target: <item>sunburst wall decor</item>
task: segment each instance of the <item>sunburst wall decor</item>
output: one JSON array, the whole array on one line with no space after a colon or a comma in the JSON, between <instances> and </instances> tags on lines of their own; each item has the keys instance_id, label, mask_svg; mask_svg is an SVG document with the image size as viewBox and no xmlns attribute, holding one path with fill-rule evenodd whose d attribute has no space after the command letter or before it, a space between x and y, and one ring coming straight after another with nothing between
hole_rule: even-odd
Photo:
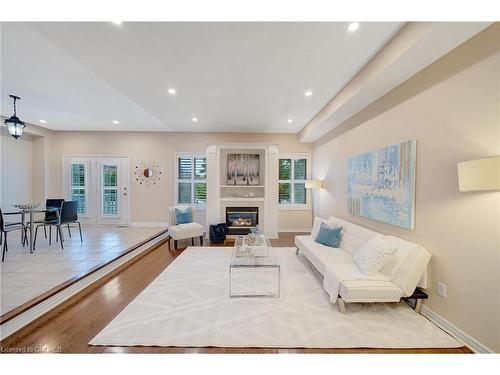
<instances>
[{"instance_id":1,"label":"sunburst wall decor","mask_svg":"<svg viewBox=\"0 0 500 375\"><path fill-rule=\"evenodd\" d=\"M146 162L140 161L137 165L134 170L134 175L135 179L139 184L149 186L158 184L162 175L164 172L160 165L153 161L154 162L144 161Z\"/></svg>"}]
</instances>

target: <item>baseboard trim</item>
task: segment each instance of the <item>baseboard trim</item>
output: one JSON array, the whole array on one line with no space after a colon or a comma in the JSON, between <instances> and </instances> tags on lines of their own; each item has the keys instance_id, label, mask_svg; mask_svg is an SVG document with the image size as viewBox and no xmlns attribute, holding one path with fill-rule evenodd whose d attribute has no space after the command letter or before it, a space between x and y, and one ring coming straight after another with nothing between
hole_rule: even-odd
<instances>
[{"instance_id":1,"label":"baseboard trim","mask_svg":"<svg viewBox=\"0 0 500 375\"><path fill-rule=\"evenodd\" d=\"M455 338L463 343L469 348L476 353L487 354L495 352L478 341L444 318L425 305L423 305L421 310L421 314L443 330L448 333Z\"/></svg>"},{"instance_id":2,"label":"baseboard trim","mask_svg":"<svg viewBox=\"0 0 500 375\"><path fill-rule=\"evenodd\" d=\"M133 222L129 224L131 225L129 226L142 226L147 227L156 226L167 227L170 225L166 222Z\"/></svg>"},{"instance_id":3,"label":"baseboard trim","mask_svg":"<svg viewBox=\"0 0 500 375\"><path fill-rule=\"evenodd\" d=\"M311 228L310 227L308 228L279 228L279 233L285 232L294 233L300 233L298 232L305 233L309 233L311 232Z\"/></svg>"}]
</instances>

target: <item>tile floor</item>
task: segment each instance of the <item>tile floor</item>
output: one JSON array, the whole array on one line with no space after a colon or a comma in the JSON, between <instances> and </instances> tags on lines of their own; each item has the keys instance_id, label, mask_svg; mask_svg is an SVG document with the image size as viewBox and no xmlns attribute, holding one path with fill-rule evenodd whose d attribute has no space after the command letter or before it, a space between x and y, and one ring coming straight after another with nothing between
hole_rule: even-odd
<instances>
[{"instance_id":1,"label":"tile floor","mask_svg":"<svg viewBox=\"0 0 500 375\"><path fill-rule=\"evenodd\" d=\"M72 228L72 238L69 238L67 228L64 229L64 250L61 250L60 244L54 242L49 246L43 232L39 230L36 251L30 255L28 246L23 247L20 243L20 232L9 233L9 250L6 256L5 262L0 265L1 282L0 287L0 314L3 314L77 275L116 257L133 245L147 238L164 229L160 227L123 227L101 226L83 226L83 242L80 242L77 228ZM53 229L53 241L56 236Z\"/></svg>"}]
</instances>

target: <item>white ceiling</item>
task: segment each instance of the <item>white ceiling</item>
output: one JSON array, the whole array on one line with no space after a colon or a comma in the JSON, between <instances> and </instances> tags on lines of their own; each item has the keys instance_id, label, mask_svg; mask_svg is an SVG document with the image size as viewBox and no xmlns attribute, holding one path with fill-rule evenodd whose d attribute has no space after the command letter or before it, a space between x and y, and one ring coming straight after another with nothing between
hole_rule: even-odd
<instances>
[{"instance_id":1,"label":"white ceiling","mask_svg":"<svg viewBox=\"0 0 500 375\"><path fill-rule=\"evenodd\" d=\"M357 32L347 32L347 23L143 23L50 23L1 23L1 115L11 116L10 94L19 95L18 115L22 120L57 130L138 130L171 131L298 132L367 62L400 29L401 23L362 23ZM178 90L174 97L167 93L169 86ZM314 92L310 98L303 97L306 90ZM196 123L191 121L192 116L200 120ZM47 120L46 124L40 124L39 119ZM112 124L112 120L119 120L119 125ZM288 123L287 118L293 118L293 123Z\"/></svg>"},{"instance_id":2,"label":"white ceiling","mask_svg":"<svg viewBox=\"0 0 500 375\"><path fill-rule=\"evenodd\" d=\"M428 22L426 23L409 23L389 42L385 45L384 49L361 70L354 79L341 89L337 96L299 132L299 142L309 143L317 141L324 142L329 138L323 136L381 97L461 44L488 26L490 22Z\"/></svg>"}]
</instances>

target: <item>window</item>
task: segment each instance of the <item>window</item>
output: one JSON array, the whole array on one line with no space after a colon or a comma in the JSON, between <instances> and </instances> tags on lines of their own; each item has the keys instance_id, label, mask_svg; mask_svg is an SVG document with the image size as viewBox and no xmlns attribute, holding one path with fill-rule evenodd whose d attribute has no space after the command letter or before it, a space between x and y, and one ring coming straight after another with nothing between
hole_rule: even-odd
<instances>
[{"instance_id":1,"label":"window","mask_svg":"<svg viewBox=\"0 0 500 375\"><path fill-rule=\"evenodd\" d=\"M207 180L206 157L203 155L199 155L184 154L178 155L176 165L177 169L176 176L177 176L176 183L176 199L178 204L189 204L204 205L207 201Z\"/></svg>"},{"instance_id":2,"label":"window","mask_svg":"<svg viewBox=\"0 0 500 375\"><path fill-rule=\"evenodd\" d=\"M102 202L103 206L102 208L102 212L104 216L114 215L118 215L118 180L117 176L118 170L117 165L111 165L103 164L102 170L103 176L102 174L103 187L102 191L103 196Z\"/></svg>"},{"instance_id":3,"label":"window","mask_svg":"<svg viewBox=\"0 0 500 375\"><path fill-rule=\"evenodd\" d=\"M76 163L71 165L71 200L78 201L78 205L77 212L81 214L85 214L87 210L86 187L86 177L85 164Z\"/></svg>"},{"instance_id":4,"label":"window","mask_svg":"<svg viewBox=\"0 0 500 375\"><path fill-rule=\"evenodd\" d=\"M308 156L296 154L298 155L290 155L279 157L278 198L279 204L282 208L287 207L302 207L309 204L308 193L305 187L305 183L308 178Z\"/></svg>"}]
</instances>

